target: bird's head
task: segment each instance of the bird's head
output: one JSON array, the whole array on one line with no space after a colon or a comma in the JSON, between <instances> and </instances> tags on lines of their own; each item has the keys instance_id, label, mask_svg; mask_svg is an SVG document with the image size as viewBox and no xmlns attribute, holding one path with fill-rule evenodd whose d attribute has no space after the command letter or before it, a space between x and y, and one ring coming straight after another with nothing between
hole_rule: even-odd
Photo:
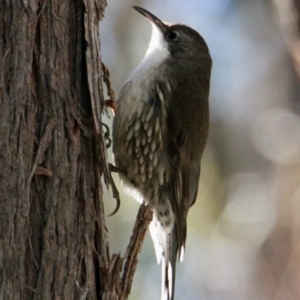
<instances>
[{"instance_id":1,"label":"bird's head","mask_svg":"<svg viewBox=\"0 0 300 300\"><path fill-rule=\"evenodd\" d=\"M210 58L208 46L202 37L198 32L191 28L185 25L181 24L172 24L162 21L154 15L148 11L140 7L134 6L134 8L144 16L151 21L153 29L152 35L148 50L146 55L151 53L157 49L168 50L172 57L179 59L189 59L193 60L200 56L206 56Z\"/></svg>"}]
</instances>

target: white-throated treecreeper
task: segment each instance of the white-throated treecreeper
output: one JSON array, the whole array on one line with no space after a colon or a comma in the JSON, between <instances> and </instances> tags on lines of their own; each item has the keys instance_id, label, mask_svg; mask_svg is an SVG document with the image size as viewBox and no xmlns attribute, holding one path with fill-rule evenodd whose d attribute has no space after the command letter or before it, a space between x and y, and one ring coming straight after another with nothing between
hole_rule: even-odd
<instances>
[{"instance_id":1,"label":"white-throated treecreeper","mask_svg":"<svg viewBox=\"0 0 300 300\"><path fill-rule=\"evenodd\" d=\"M113 123L113 150L116 167L123 171L119 174L123 183L137 199L149 205L153 211L153 219L150 226L150 232L154 243L157 260L162 263L162 299L170 300L174 298L174 292L176 261L182 258L186 239L186 220L188 211L195 201L198 190L201 158L207 139L209 124L209 106L208 102L212 61L207 44L199 33L186 25L165 23L143 8L133 7L152 22L153 28L152 37L145 57L129 77L123 87L117 102L117 108Z\"/></svg>"}]
</instances>

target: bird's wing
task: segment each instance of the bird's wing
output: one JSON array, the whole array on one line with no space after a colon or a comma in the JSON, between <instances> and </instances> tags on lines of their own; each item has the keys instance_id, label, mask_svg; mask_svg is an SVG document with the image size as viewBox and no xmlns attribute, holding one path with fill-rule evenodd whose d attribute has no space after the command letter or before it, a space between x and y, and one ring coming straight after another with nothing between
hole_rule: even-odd
<instances>
[{"instance_id":1,"label":"bird's wing","mask_svg":"<svg viewBox=\"0 0 300 300\"><path fill-rule=\"evenodd\" d=\"M171 204L175 220L175 226L171 233L160 235L165 241L163 244L167 247L166 254L162 263L162 299L172 300L174 296L175 275L176 263L178 259L182 260L184 252L187 230L186 224L187 214L190 207L195 201L197 195L200 172L200 163L207 136L208 126L208 114L207 99L201 99L201 95L186 95L185 92L173 86L172 93L167 101L166 112L165 147L169 158L170 168L170 175L169 188L171 196Z\"/></svg>"},{"instance_id":2,"label":"bird's wing","mask_svg":"<svg viewBox=\"0 0 300 300\"><path fill-rule=\"evenodd\" d=\"M182 249L184 248L186 237L186 220L188 211L190 207L195 201L197 195L200 173L200 162L207 138L209 118L208 113L208 95L204 93L200 94L202 89L198 87L194 90L180 89L175 84L167 110L167 120L168 152L170 156L171 165L173 170L170 184L170 188L172 192L171 200L176 222L176 232L178 244L178 254L180 259ZM180 86L184 85L184 77L181 77L183 81Z\"/></svg>"}]
</instances>

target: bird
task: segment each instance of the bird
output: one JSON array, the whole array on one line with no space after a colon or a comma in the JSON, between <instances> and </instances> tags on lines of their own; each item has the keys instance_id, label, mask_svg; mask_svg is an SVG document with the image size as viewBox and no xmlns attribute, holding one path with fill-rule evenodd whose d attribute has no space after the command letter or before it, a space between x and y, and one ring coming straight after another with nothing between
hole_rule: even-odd
<instances>
[{"instance_id":1,"label":"bird","mask_svg":"<svg viewBox=\"0 0 300 300\"><path fill-rule=\"evenodd\" d=\"M152 34L149 46L143 59L126 81L122 88L116 104L116 110L113 122L113 155L116 168L120 170L119 175L122 183L126 189L136 200L149 206L153 212L153 218L149 226L150 232L154 245L157 261L162 264L162 283L161 300L174 300L176 263L182 260L187 236L187 216L189 208L193 205L197 197L200 174L200 167L202 155L206 145L209 127L209 95L212 60L208 46L204 39L197 31L186 25L182 24L164 22L145 9L134 5L134 8L152 23Z\"/></svg>"}]
</instances>

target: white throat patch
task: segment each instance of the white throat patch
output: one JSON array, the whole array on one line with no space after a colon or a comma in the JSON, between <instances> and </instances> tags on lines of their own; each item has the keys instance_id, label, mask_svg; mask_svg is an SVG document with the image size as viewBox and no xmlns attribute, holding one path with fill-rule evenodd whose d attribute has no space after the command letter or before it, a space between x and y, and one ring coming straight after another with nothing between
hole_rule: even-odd
<instances>
[{"instance_id":1,"label":"white throat patch","mask_svg":"<svg viewBox=\"0 0 300 300\"><path fill-rule=\"evenodd\" d=\"M134 76L139 78L135 80L143 81L146 79L151 81L155 71L161 64L170 54L168 47L163 35L156 25L152 25L152 35L150 43L148 49L144 58L142 61L133 72L128 79L131 80Z\"/></svg>"},{"instance_id":2,"label":"white throat patch","mask_svg":"<svg viewBox=\"0 0 300 300\"><path fill-rule=\"evenodd\" d=\"M168 49L167 44L162 33L158 28L157 26L151 23L152 25L152 34L150 42L148 49L146 53L146 57L152 53L153 51L157 52L157 50L160 50L169 52Z\"/></svg>"}]
</instances>

